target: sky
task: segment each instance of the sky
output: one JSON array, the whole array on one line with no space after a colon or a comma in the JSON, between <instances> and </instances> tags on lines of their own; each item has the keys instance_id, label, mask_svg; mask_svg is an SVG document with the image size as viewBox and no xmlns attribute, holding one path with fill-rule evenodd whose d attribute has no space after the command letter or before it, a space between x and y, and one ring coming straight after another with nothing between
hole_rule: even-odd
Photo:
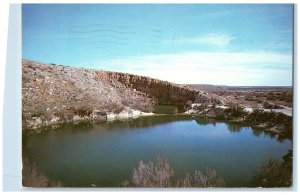
<instances>
[{"instance_id":1,"label":"sky","mask_svg":"<svg viewBox=\"0 0 300 195\"><path fill-rule=\"evenodd\" d=\"M293 4L288 4L22 4L22 57L29 60L73 66L128 73L147 76L181 84L206 84L240 86L291 86L293 81Z\"/></svg>"}]
</instances>

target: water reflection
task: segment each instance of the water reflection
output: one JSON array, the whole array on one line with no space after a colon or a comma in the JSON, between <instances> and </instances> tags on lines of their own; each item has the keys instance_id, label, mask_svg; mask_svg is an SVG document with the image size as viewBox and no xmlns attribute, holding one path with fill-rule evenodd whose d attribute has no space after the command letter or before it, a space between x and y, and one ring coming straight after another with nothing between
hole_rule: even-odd
<instances>
[{"instance_id":1,"label":"water reflection","mask_svg":"<svg viewBox=\"0 0 300 195\"><path fill-rule=\"evenodd\" d=\"M229 131L233 133L237 133L244 129L251 128L247 125L235 123L230 122L226 123L223 121L215 119L203 117L197 117L189 115L181 114L177 114L175 115L159 115L147 116L136 118L120 120L109 121L91 122L65 123L60 125L55 128L51 128L47 127L41 130L42 133L46 133L50 131L59 131L68 129L73 133L80 133L93 130L91 129L103 129L113 131L117 131L126 129L131 131L136 129L143 128L147 128L165 124L170 123L176 121L190 121L194 120L199 126L206 126L211 125L215 127L218 123L224 123ZM279 135L269 131L265 131L261 129L252 128L252 134L256 137L263 135L269 136L271 139L276 138L279 143L287 139L291 140L291 136L285 135ZM27 135L25 135L25 133L23 137Z\"/></svg>"},{"instance_id":2,"label":"water reflection","mask_svg":"<svg viewBox=\"0 0 300 195\"><path fill-rule=\"evenodd\" d=\"M202 126L211 125L216 126L217 120L215 119L202 117L198 117L194 120L198 123L197 124Z\"/></svg>"},{"instance_id":3,"label":"water reflection","mask_svg":"<svg viewBox=\"0 0 300 195\"><path fill-rule=\"evenodd\" d=\"M252 133L255 137L266 136L267 136L272 139L276 139L277 141L281 143L285 141L286 140L290 140L292 139L286 136L281 134L277 134L273 132L267 131L265 131L261 129L252 128Z\"/></svg>"},{"instance_id":4,"label":"water reflection","mask_svg":"<svg viewBox=\"0 0 300 195\"><path fill-rule=\"evenodd\" d=\"M291 145L289 141L279 144L275 139L270 140L268 135L261 131L256 131L238 124L227 124L221 121L187 115L157 115L127 120L118 120L109 122L91 123L65 124L59 129L23 137L23 154L37 163L37 169L49 177L61 182L66 186L90 186L91 183L95 183L99 186L117 186L132 173L132 169L139 160L150 161L158 153L167 157L180 177L189 172L208 167L215 169L233 186L247 186L250 172L266 155L271 154L281 157Z\"/></svg>"},{"instance_id":5,"label":"water reflection","mask_svg":"<svg viewBox=\"0 0 300 195\"><path fill-rule=\"evenodd\" d=\"M226 125L229 131L233 133L236 132L240 132L242 130L243 126L239 124L235 123L226 123Z\"/></svg>"},{"instance_id":6,"label":"water reflection","mask_svg":"<svg viewBox=\"0 0 300 195\"><path fill-rule=\"evenodd\" d=\"M253 128L252 133L255 137L258 137L262 135L263 133L263 131L255 129L254 130Z\"/></svg>"},{"instance_id":7,"label":"water reflection","mask_svg":"<svg viewBox=\"0 0 300 195\"><path fill-rule=\"evenodd\" d=\"M122 120L118 120L107 122L99 125L101 126L101 125L110 130L127 129L133 130L136 129L143 128L147 128L165 124L170 123L176 121L187 121L194 120L191 116L187 115L156 115L152 116L148 116L131 119Z\"/></svg>"}]
</instances>

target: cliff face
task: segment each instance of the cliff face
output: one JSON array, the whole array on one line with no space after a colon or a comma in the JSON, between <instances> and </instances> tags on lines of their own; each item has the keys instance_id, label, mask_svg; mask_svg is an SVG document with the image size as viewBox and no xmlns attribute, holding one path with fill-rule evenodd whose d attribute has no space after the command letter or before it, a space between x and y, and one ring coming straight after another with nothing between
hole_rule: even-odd
<instances>
[{"instance_id":1,"label":"cliff face","mask_svg":"<svg viewBox=\"0 0 300 195\"><path fill-rule=\"evenodd\" d=\"M186 87L176 84L147 77L140 76L128 74L114 72L96 71L95 74L95 78L97 79L111 81L116 81L121 83L127 88L144 93L148 96L155 99L158 104L169 104L181 106L185 106L188 101L194 101L199 93L197 90Z\"/></svg>"},{"instance_id":2,"label":"cliff face","mask_svg":"<svg viewBox=\"0 0 300 195\"><path fill-rule=\"evenodd\" d=\"M208 94L203 93L197 90L168 82L141 76L120 73L79 68L50 64L44 64L32 61L22 60L22 100L23 122L23 127L29 128L52 124L58 122L72 121L78 119L100 119L105 117L109 113L118 113L128 108L145 112L152 112L155 104L171 104L183 107L196 100L203 102L210 102L211 100Z\"/></svg>"}]
</instances>

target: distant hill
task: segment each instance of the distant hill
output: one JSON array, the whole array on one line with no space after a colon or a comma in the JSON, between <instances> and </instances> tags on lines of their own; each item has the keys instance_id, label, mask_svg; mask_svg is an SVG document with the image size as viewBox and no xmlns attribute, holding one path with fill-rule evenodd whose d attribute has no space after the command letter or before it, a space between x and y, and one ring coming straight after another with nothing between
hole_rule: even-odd
<instances>
[{"instance_id":1,"label":"distant hill","mask_svg":"<svg viewBox=\"0 0 300 195\"><path fill-rule=\"evenodd\" d=\"M190 84L186 86L189 86L195 89L200 90L206 91L209 92L218 92L227 91L231 90L232 91L249 89L256 90L279 89L290 89L294 87L290 86L233 86L219 85L201 84Z\"/></svg>"}]
</instances>

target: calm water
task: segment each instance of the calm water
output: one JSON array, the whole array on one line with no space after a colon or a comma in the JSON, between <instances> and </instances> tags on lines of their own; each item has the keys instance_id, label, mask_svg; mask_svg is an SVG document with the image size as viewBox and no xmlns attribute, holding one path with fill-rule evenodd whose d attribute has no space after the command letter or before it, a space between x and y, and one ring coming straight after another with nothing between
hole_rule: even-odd
<instances>
[{"instance_id":1,"label":"calm water","mask_svg":"<svg viewBox=\"0 0 300 195\"><path fill-rule=\"evenodd\" d=\"M263 133L254 131L250 128L222 123L211 123L203 119L197 119L186 116L173 115L169 116L154 116L124 121L107 122L95 125L66 126L59 129L28 136L24 139L24 152L30 160L36 162L39 171L51 178L62 182L64 186L90 186L92 182L98 186L119 186L124 179L129 180L133 169L140 160L149 161L154 161L157 153L167 158L175 173L174 179L184 176L187 171L191 173L195 170L203 170L208 167L216 170L219 175L223 177L229 186L250 186L251 172L268 157L280 159L292 146L291 141L287 140L278 141L276 136L270 136Z\"/></svg>"}]
</instances>

